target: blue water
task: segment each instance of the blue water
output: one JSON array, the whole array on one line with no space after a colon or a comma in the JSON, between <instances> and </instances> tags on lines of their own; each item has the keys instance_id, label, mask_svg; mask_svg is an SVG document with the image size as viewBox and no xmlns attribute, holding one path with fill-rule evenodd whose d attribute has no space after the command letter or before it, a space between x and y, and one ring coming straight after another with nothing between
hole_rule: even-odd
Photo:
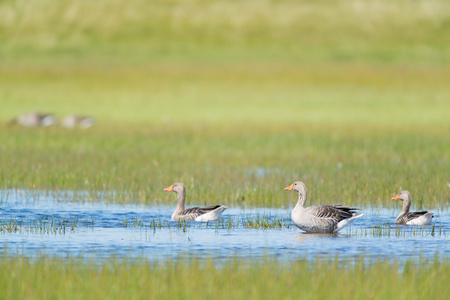
<instances>
[{"instance_id":1,"label":"blue water","mask_svg":"<svg viewBox=\"0 0 450 300\"><path fill-rule=\"evenodd\" d=\"M421 227L399 227L402 233L399 237L395 233L396 227L386 225L393 222L398 211L398 207L387 209L369 208L363 209L364 216L358 219L349 227L342 230L338 235L306 234L297 229L290 220L290 209L259 208L255 209L230 208L225 211L220 222L208 224L195 222L186 223L186 229L169 220L174 208L139 205L129 205L107 204L103 202L68 202L48 193L2 190L0 194L0 222L4 229L7 223L22 223L21 230L14 232L0 231L0 255L22 255L33 257L43 254L62 257L79 256L101 260L114 256L134 258L144 257L149 260L195 256L200 257L225 258L232 256L247 258L256 258L266 256L274 257L281 260L286 260L304 257L313 259L317 256L348 258L364 255L369 258L383 258L401 260L408 258L431 257L438 255L442 257L450 257L450 243L448 238L450 230L450 209L435 210L435 230L434 235L431 234L431 226ZM263 216L270 220L279 220L284 224L281 229L253 229L242 226L242 220L254 219ZM389 235L378 236L372 227L380 225ZM234 225L239 221L239 227L226 228L229 218ZM150 227L160 223L162 228ZM53 222L55 227L49 226Z\"/></svg>"}]
</instances>

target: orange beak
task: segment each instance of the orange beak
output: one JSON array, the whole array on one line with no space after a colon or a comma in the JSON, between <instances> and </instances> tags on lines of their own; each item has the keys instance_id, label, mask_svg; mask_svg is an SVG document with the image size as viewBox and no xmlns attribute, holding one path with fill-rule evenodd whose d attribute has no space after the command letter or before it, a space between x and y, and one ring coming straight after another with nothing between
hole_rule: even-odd
<instances>
[{"instance_id":1,"label":"orange beak","mask_svg":"<svg viewBox=\"0 0 450 300\"><path fill-rule=\"evenodd\" d=\"M391 200L399 200L399 196L398 193L395 197L391 198Z\"/></svg>"},{"instance_id":2,"label":"orange beak","mask_svg":"<svg viewBox=\"0 0 450 300\"><path fill-rule=\"evenodd\" d=\"M168 191L169 192L173 191L173 185L170 186L164 189L164 191Z\"/></svg>"},{"instance_id":3,"label":"orange beak","mask_svg":"<svg viewBox=\"0 0 450 300\"><path fill-rule=\"evenodd\" d=\"M292 191L293 189L293 185L291 185L287 187L286 186L285 190Z\"/></svg>"}]
</instances>

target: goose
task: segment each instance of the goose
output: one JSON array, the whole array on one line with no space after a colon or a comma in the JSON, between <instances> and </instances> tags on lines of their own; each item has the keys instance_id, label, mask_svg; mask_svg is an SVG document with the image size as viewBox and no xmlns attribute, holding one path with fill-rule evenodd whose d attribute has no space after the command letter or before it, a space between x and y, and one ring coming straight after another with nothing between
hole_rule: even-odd
<instances>
[{"instance_id":1,"label":"goose","mask_svg":"<svg viewBox=\"0 0 450 300\"><path fill-rule=\"evenodd\" d=\"M359 217L363 216L363 214L353 212L358 209L339 204L333 205L315 205L304 208L304 206L307 199L307 192L305 184L301 181L297 181L284 189L286 190L299 192L298 201L291 214L292 222L300 229L309 233L331 233L339 231Z\"/></svg>"},{"instance_id":2,"label":"goose","mask_svg":"<svg viewBox=\"0 0 450 300\"><path fill-rule=\"evenodd\" d=\"M83 129L85 129L89 128L93 126L95 122L93 118L88 116L68 115L62 119L61 124L64 127L71 129L75 128L78 126Z\"/></svg>"},{"instance_id":3,"label":"goose","mask_svg":"<svg viewBox=\"0 0 450 300\"><path fill-rule=\"evenodd\" d=\"M184 183L174 183L174 184L164 189L164 191L173 192L177 193L178 204L174 212L171 217L171 220L175 221L184 220L197 221L202 222L213 221L218 220L221 216L223 212L227 207L223 205L219 205L204 207L196 207L185 209L186 189Z\"/></svg>"},{"instance_id":4,"label":"goose","mask_svg":"<svg viewBox=\"0 0 450 300\"><path fill-rule=\"evenodd\" d=\"M433 212L424 211L416 212L409 212L411 204L411 196L409 191L403 190L398 194L390 200L399 200L403 201L403 205L402 210L398 217L397 217L394 224L409 225L431 225L431 220L433 216Z\"/></svg>"},{"instance_id":5,"label":"goose","mask_svg":"<svg viewBox=\"0 0 450 300\"><path fill-rule=\"evenodd\" d=\"M57 119L51 114L44 114L33 112L29 112L29 113L22 115L19 116L13 119L9 122L9 126L10 125L18 124L25 127L45 127L49 126L54 125L57 123Z\"/></svg>"}]
</instances>

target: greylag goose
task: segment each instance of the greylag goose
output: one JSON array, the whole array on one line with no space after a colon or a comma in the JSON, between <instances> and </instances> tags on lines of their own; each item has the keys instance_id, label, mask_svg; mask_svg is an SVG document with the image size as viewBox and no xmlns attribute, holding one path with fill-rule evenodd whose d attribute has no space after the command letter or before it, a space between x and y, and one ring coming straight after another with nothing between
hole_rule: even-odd
<instances>
[{"instance_id":1,"label":"greylag goose","mask_svg":"<svg viewBox=\"0 0 450 300\"><path fill-rule=\"evenodd\" d=\"M411 196L409 191L403 190L398 194L390 200L399 200L403 201L403 205L402 210L398 217L397 217L394 224L409 225L430 225L432 217L434 213L426 211L414 212L409 212L411 204Z\"/></svg>"},{"instance_id":2,"label":"greylag goose","mask_svg":"<svg viewBox=\"0 0 450 300\"><path fill-rule=\"evenodd\" d=\"M57 119L51 114L42 114L33 112L29 112L29 113L22 115L19 116L10 121L9 124L10 125L18 124L25 127L45 127L57 124Z\"/></svg>"},{"instance_id":3,"label":"greylag goose","mask_svg":"<svg viewBox=\"0 0 450 300\"><path fill-rule=\"evenodd\" d=\"M298 192L298 201L291 214L292 222L300 229L309 233L331 233L340 231L344 227L363 215L363 214L353 212L357 209L338 204L334 205L315 205L304 208L304 206L307 199L307 192L305 184L300 180L285 188L285 190Z\"/></svg>"},{"instance_id":4,"label":"greylag goose","mask_svg":"<svg viewBox=\"0 0 450 300\"><path fill-rule=\"evenodd\" d=\"M174 192L177 193L178 204L176 209L172 215L171 220L175 221L184 220L188 220L197 221L201 222L214 221L220 218L223 212L227 207L222 205L218 205L205 207L197 207L186 209L185 208L186 189L184 183L174 183L174 184L164 189L164 191Z\"/></svg>"},{"instance_id":5,"label":"greylag goose","mask_svg":"<svg viewBox=\"0 0 450 300\"><path fill-rule=\"evenodd\" d=\"M83 129L86 129L92 127L95 123L93 118L88 116L87 116L68 115L62 119L61 124L64 127L71 129L76 128L77 126Z\"/></svg>"}]
</instances>

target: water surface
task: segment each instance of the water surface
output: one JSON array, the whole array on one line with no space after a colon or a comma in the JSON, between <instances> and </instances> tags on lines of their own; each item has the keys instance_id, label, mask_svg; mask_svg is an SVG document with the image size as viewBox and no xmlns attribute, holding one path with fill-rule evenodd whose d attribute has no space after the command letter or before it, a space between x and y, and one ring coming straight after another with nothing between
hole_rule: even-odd
<instances>
[{"instance_id":1,"label":"water surface","mask_svg":"<svg viewBox=\"0 0 450 300\"><path fill-rule=\"evenodd\" d=\"M441 257L450 257L450 245L447 232L450 228L450 213L448 209L436 211L434 220L434 233L432 226L418 227L400 227L392 225L399 208L387 209L370 208L362 209L365 215L336 235L316 234L305 234L295 227L290 220L290 209L258 208L252 209L230 208L225 211L220 222L205 223L189 222L182 224L169 220L174 208L139 205L129 205L107 204L103 202L75 202L57 201L50 194L33 192L32 196L24 191L2 190L0 194L0 221L2 228L0 239L2 244L1 255L22 255L33 257L42 254L61 257L80 256L102 260L114 256L136 258L144 257L150 260L191 256L221 258L236 256L245 258L269 256L282 260L290 260L301 257L313 258L317 256L348 258L357 257L364 254L367 258L384 258L402 260L406 258L431 257L437 254ZM246 222L252 223L258 220L272 226L276 221L281 225L277 228L250 228L245 226ZM17 230L6 230L12 224L17 224Z\"/></svg>"}]
</instances>

